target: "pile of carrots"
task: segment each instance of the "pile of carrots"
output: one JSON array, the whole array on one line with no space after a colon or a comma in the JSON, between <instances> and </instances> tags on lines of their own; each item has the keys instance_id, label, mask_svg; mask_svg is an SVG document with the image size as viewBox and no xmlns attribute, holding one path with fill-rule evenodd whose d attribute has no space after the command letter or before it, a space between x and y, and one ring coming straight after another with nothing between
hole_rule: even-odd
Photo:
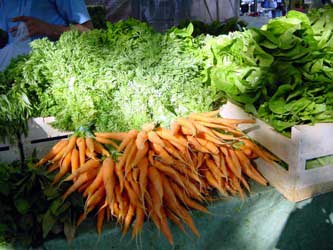
<instances>
[{"instance_id":1,"label":"pile of carrots","mask_svg":"<svg viewBox=\"0 0 333 250\"><path fill-rule=\"evenodd\" d=\"M85 198L85 208L77 223L78 225L93 211L97 211L97 230L100 235L104 223L114 217L122 226L123 235L127 232L132 224L132 237L136 236L142 229L145 219L151 219L171 244L173 244L173 237L168 225L168 219L177 225L181 231L185 232L184 223L199 238L199 233L188 210L190 208L207 213L209 212L203 204L214 199L212 191L216 190L221 196L225 197L238 195L243 199L245 195L244 189L251 191L246 176L263 185L268 184L253 165L251 160L260 157L270 162L278 159L259 147L244 135L236 126L241 123L253 123L253 120L236 120L217 117L218 111L197 114L191 114L186 118L179 118L172 123L169 129L149 124L144 125L141 131L133 130L126 132L113 132L95 133L93 137L81 137L74 135L67 139L59 141L46 156L39 161L36 166L47 165L49 171L58 171L53 181L54 185L62 180L74 182L63 196L65 200L72 192L79 191Z\"/></svg>"}]
</instances>

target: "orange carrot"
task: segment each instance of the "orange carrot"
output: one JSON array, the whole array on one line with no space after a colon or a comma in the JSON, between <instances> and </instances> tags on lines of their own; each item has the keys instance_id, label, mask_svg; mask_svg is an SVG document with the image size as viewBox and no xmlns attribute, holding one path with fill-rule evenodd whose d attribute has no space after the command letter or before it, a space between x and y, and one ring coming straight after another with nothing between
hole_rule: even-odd
<instances>
[{"instance_id":1,"label":"orange carrot","mask_svg":"<svg viewBox=\"0 0 333 250\"><path fill-rule=\"evenodd\" d=\"M171 178L179 185L183 188L185 189L185 186L182 180L179 176L179 173L172 168L165 165L157 161L155 161L153 166L160 170L162 173L170 177Z\"/></svg>"},{"instance_id":2,"label":"orange carrot","mask_svg":"<svg viewBox=\"0 0 333 250\"><path fill-rule=\"evenodd\" d=\"M96 141L94 141L94 149L96 153L97 151L97 153L107 157L111 156L110 155L110 154L103 146L103 145Z\"/></svg>"},{"instance_id":3,"label":"orange carrot","mask_svg":"<svg viewBox=\"0 0 333 250\"><path fill-rule=\"evenodd\" d=\"M60 167L60 162L59 161L52 163L48 168L48 172L50 173L54 171L58 168Z\"/></svg>"},{"instance_id":4,"label":"orange carrot","mask_svg":"<svg viewBox=\"0 0 333 250\"><path fill-rule=\"evenodd\" d=\"M73 135L69 140L67 147L66 145L66 150L64 151L63 156L65 156L70 152L71 152L74 147L76 143L77 136L75 135Z\"/></svg>"},{"instance_id":5,"label":"orange carrot","mask_svg":"<svg viewBox=\"0 0 333 250\"><path fill-rule=\"evenodd\" d=\"M91 152L87 147L86 150L85 154L88 158L98 160L97 154L95 152Z\"/></svg>"},{"instance_id":6,"label":"orange carrot","mask_svg":"<svg viewBox=\"0 0 333 250\"><path fill-rule=\"evenodd\" d=\"M100 164L99 160L89 159L86 163L76 170L69 176L63 181L69 181L74 179L80 175L81 174L92 169L97 168L101 165Z\"/></svg>"},{"instance_id":7,"label":"orange carrot","mask_svg":"<svg viewBox=\"0 0 333 250\"><path fill-rule=\"evenodd\" d=\"M92 179L95 178L96 174L96 170L94 171L86 172L79 176L78 178L73 184L65 193L62 197L63 201L64 200L71 194L81 187L83 184Z\"/></svg>"},{"instance_id":8,"label":"orange carrot","mask_svg":"<svg viewBox=\"0 0 333 250\"><path fill-rule=\"evenodd\" d=\"M179 199L186 205L191 208L201 211L205 213L209 213L209 212L206 208L190 199L184 192L184 191L179 188L176 184L170 181L169 184L170 182L171 187L174 191L174 192Z\"/></svg>"},{"instance_id":9,"label":"orange carrot","mask_svg":"<svg viewBox=\"0 0 333 250\"><path fill-rule=\"evenodd\" d=\"M118 164L120 163L116 163L115 168L115 172L117 177L118 177L120 188L120 192L122 192L124 187L124 174L122 169L120 165Z\"/></svg>"},{"instance_id":10,"label":"orange carrot","mask_svg":"<svg viewBox=\"0 0 333 250\"><path fill-rule=\"evenodd\" d=\"M100 143L108 145L111 145L113 148L118 149L118 145L110 139L99 137L95 137L95 140Z\"/></svg>"},{"instance_id":11,"label":"orange carrot","mask_svg":"<svg viewBox=\"0 0 333 250\"><path fill-rule=\"evenodd\" d=\"M149 185L148 188L149 194L152 200L152 208L156 215L160 218L162 215L160 214L160 210L163 204L162 200L158 192L154 186L155 185Z\"/></svg>"},{"instance_id":12,"label":"orange carrot","mask_svg":"<svg viewBox=\"0 0 333 250\"><path fill-rule=\"evenodd\" d=\"M103 184L103 174L104 170L103 165L98 171L96 178L93 181L89 186L87 189L86 188L83 194L83 197L89 196L96 191L97 188Z\"/></svg>"},{"instance_id":13,"label":"orange carrot","mask_svg":"<svg viewBox=\"0 0 333 250\"><path fill-rule=\"evenodd\" d=\"M103 225L105 214L106 208L103 208L105 209L101 209L98 213L97 218L97 231L98 235L101 235L102 231Z\"/></svg>"},{"instance_id":14,"label":"orange carrot","mask_svg":"<svg viewBox=\"0 0 333 250\"><path fill-rule=\"evenodd\" d=\"M65 148L68 143L68 140L60 140L59 142L55 144L49 152L41 159L40 160L35 166L38 167L44 164L50 160L54 157L64 148Z\"/></svg>"},{"instance_id":15,"label":"orange carrot","mask_svg":"<svg viewBox=\"0 0 333 250\"><path fill-rule=\"evenodd\" d=\"M140 131L138 134L135 142L137 147L139 150L143 150L145 147L147 139L148 141L148 136L146 131Z\"/></svg>"},{"instance_id":16,"label":"orange carrot","mask_svg":"<svg viewBox=\"0 0 333 250\"><path fill-rule=\"evenodd\" d=\"M193 133L190 128L183 126L180 128L181 133L184 135L188 135L193 136Z\"/></svg>"},{"instance_id":17,"label":"orange carrot","mask_svg":"<svg viewBox=\"0 0 333 250\"><path fill-rule=\"evenodd\" d=\"M85 210L91 209L103 200L105 196L105 190L104 186L100 186L98 190L89 197L88 198L86 201L85 208Z\"/></svg>"},{"instance_id":18,"label":"orange carrot","mask_svg":"<svg viewBox=\"0 0 333 250\"><path fill-rule=\"evenodd\" d=\"M179 132L181 128L181 125L180 124L176 122L172 122L170 126L171 134L173 135L177 135Z\"/></svg>"},{"instance_id":19,"label":"orange carrot","mask_svg":"<svg viewBox=\"0 0 333 250\"><path fill-rule=\"evenodd\" d=\"M54 184L58 183L63 176L67 173L69 172L71 163L71 152L69 152L64 158L61 164L60 169L56 176L54 178L52 184Z\"/></svg>"},{"instance_id":20,"label":"orange carrot","mask_svg":"<svg viewBox=\"0 0 333 250\"><path fill-rule=\"evenodd\" d=\"M139 202L139 198L138 198L136 193L132 188L128 180L125 180L124 182L125 190L126 190L131 204L137 207L137 206L141 206L141 204Z\"/></svg>"},{"instance_id":21,"label":"orange carrot","mask_svg":"<svg viewBox=\"0 0 333 250\"><path fill-rule=\"evenodd\" d=\"M143 158L138 164L138 168L140 169L139 180L140 191L142 195L141 199L143 200L143 198L146 192L147 188L148 166L148 160L147 158Z\"/></svg>"},{"instance_id":22,"label":"orange carrot","mask_svg":"<svg viewBox=\"0 0 333 250\"><path fill-rule=\"evenodd\" d=\"M82 193L86 192L85 191L89 186L90 184L91 186L92 181L90 181L92 180L88 181L84 184L82 185L78 188L78 192ZM83 197L87 197L85 196L83 195Z\"/></svg>"},{"instance_id":23,"label":"orange carrot","mask_svg":"<svg viewBox=\"0 0 333 250\"><path fill-rule=\"evenodd\" d=\"M145 156L146 158L147 153L149 149L148 141L144 143L144 148L138 150L132 163L131 162L131 167L133 167L137 165Z\"/></svg>"},{"instance_id":24,"label":"orange carrot","mask_svg":"<svg viewBox=\"0 0 333 250\"><path fill-rule=\"evenodd\" d=\"M184 147L188 146L187 145L187 142L185 138L181 135L177 134L178 135L173 135L170 130L162 129L160 131L156 131L157 135L166 140L167 140L174 145L173 143L175 143Z\"/></svg>"},{"instance_id":25,"label":"orange carrot","mask_svg":"<svg viewBox=\"0 0 333 250\"><path fill-rule=\"evenodd\" d=\"M88 151L92 153L93 151L94 153L94 141L92 137L86 137L85 140Z\"/></svg>"},{"instance_id":26,"label":"orange carrot","mask_svg":"<svg viewBox=\"0 0 333 250\"><path fill-rule=\"evenodd\" d=\"M233 136L235 135L224 134L217 131L213 129L212 131L214 135L223 140L234 140L237 139Z\"/></svg>"},{"instance_id":27,"label":"orange carrot","mask_svg":"<svg viewBox=\"0 0 333 250\"><path fill-rule=\"evenodd\" d=\"M219 154L219 150L215 144L211 142L204 139L198 138L196 138L199 143L204 147L208 149L210 153L211 152L213 154Z\"/></svg>"},{"instance_id":28,"label":"orange carrot","mask_svg":"<svg viewBox=\"0 0 333 250\"><path fill-rule=\"evenodd\" d=\"M136 207L136 218L134 226L132 232L132 239L139 233L141 232L144 222L144 216L145 218L144 210L140 207Z\"/></svg>"},{"instance_id":29,"label":"orange carrot","mask_svg":"<svg viewBox=\"0 0 333 250\"><path fill-rule=\"evenodd\" d=\"M135 212L135 208L134 206L130 204L129 207L129 208L124 221L124 225L122 233L122 235L123 237L126 233L128 229L132 222L133 217Z\"/></svg>"},{"instance_id":30,"label":"orange carrot","mask_svg":"<svg viewBox=\"0 0 333 250\"><path fill-rule=\"evenodd\" d=\"M118 158L118 164L121 169L125 166L126 162L127 161L129 157L128 157L133 147L136 147L135 143L135 139L133 137L128 143L126 146L126 147L121 157Z\"/></svg>"},{"instance_id":31,"label":"orange carrot","mask_svg":"<svg viewBox=\"0 0 333 250\"><path fill-rule=\"evenodd\" d=\"M152 143L158 144L159 145L163 147L165 146L164 142L161 139L157 133L153 131L149 131L151 132L148 132L148 140Z\"/></svg>"},{"instance_id":32,"label":"orange carrot","mask_svg":"<svg viewBox=\"0 0 333 250\"><path fill-rule=\"evenodd\" d=\"M159 160L165 163L165 164L169 164L170 165L174 163L174 161L173 157L169 155L167 151L163 149L163 147L157 144L154 144L153 142L153 149L158 156Z\"/></svg>"},{"instance_id":33,"label":"orange carrot","mask_svg":"<svg viewBox=\"0 0 333 250\"><path fill-rule=\"evenodd\" d=\"M163 208L161 208L160 212L162 216L161 216L160 220L161 224L161 231L166 238L172 246L174 243L173 239L172 234L168 225L166 213L165 213Z\"/></svg>"},{"instance_id":34,"label":"orange carrot","mask_svg":"<svg viewBox=\"0 0 333 250\"><path fill-rule=\"evenodd\" d=\"M135 159L136 155L138 151L138 149L136 145L134 139L130 149L129 150L128 155L124 156L125 158L126 156L125 169L125 176L127 176L127 175L132 168L133 166L132 164Z\"/></svg>"},{"instance_id":35,"label":"orange carrot","mask_svg":"<svg viewBox=\"0 0 333 250\"><path fill-rule=\"evenodd\" d=\"M200 138L208 141L216 145L221 145L225 143L220 139L218 138L214 135L213 136L207 133L203 132L203 133L198 134L198 138Z\"/></svg>"},{"instance_id":36,"label":"orange carrot","mask_svg":"<svg viewBox=\"0 0 333 250\"><path fill-rule=\"evenodd\" d=\"M71 154L71 171L72 173L77 169L79 168L79 151L74 147Z\"/></svg>"},{"instance_id":37,"label":"orange carrot","mask_svg":"<svg viewBox=\"0 0 333 250\"><path fill-rule=\"evenodd\" d=\"M67 144L67 145L60 150L51 160L52 163L53 161L53 163L63 159L63 157L66 155L64 154L67 149L68 143Z\"/></svg>"},{"instance_id":38,"label":"orange carrot","mask_svg":"<svg viewBox=\"0 0 333 250\"><path fill-rule=\"evenodd\" d=\"M111 204L114 198L114 188L116 184L115 173L115 164L111 157L110 159L108 156L103 162L102 168L103 170L103 181L106 193L106 200L108 204Z\"/></svg>"},{"instance_id":39,"label":"orange carrot","mask_svg":"<svg viewBox=\"0 0 333 250\"><path fill-rule=\"evenodd\" d=\"M163 188L162 183L161 176L158 170L154 167L149 167L148 170L148 177L150 181L156 190L162 202L163 194Z\"/></svg>"},{"instance_id":40,"label":"orange carrot","mask_svg":"<svg viewBox=\"0 0 333 250\"><path fill-rule=\"evenodd\" d=\"M84 138L80 137L78 138L76 143L79 150L79 154L80 162L79 166L83 165L85 163L85 159L86 145Z\"/></svg>"},{"instance_id":41,"label":"orange carrot","mask_svg":"<svg viewBox=\"0 0 333 250\"><path fill-rule=\"evenodd\" d=\"M208 184L217 189L220 193L221 194L225 196L228 196L227 192L223 189L221 185L219 185L217 181L211 173L210 171L205 171L204 174L207 180Z\"/></svg>"},{"instance_id":42,"label":"orange carrot","mask_svg":"<svg viewBox=\"0 0 333 250\"><path fill-rule=\"evenodd\" d=\"M241 165L239 161L237 155L236 157L235 151L234 149L230 149L229 151L231 158L232 161L237 170L238 170L236 176L239 178L241 178L241 169L242 171Z\"/></svg>"},{"instance_id":43,"label":"orange carrot","mask_svg":"<svg viewBox=\"0 0 333 250\"><path fill-rule=\"evenodd\" d=\"M118 151L121 152L127 145L130 141L135 138L136 139L138 132L136 130L132 130L128 132L126 136L121 143L118 148Z\"/></svg>"},{"instance_id":44,"label":"orange carrot","mask_svg":"<svg viewBox=\"0 0 333 250\"><path fill-rule=\"evenodd\" d=\"M221 178L224 177L218 166L216 166L216 164L210 159L206 159L206 164L208 168L215 178L219 184L219 186L221 182Z\"/></svg>"},{"instance_id":45,"label":"orange carrot","mask_svg":"<svg viewBox=\"0 0 333 250\"><path fill-rule=\"evenodd\" d=\"M169 141L165 140L163 140L165 144L166 145L164 149L174 158L181 161L181 162L185 162L184 158L181 153L181 152L178 151Z\"/></svg>"},{"instance_id":46,"label":"orange carrot","mask_svg":"<svg viewBox=\"0 0 333 250\"><path fill-rule=\"evenodd\" d=\"M100 138L111 139L119 141L125 140L123 139L126 137L127 133L123 132L95 132L95 136Z\"/></svg>"},{"instance_id":47,"label":"orange carrot","mask_svg":"<svg viewBox=\"0 0 333 250\"><path fill-rule=\"evenodd\" d=\"M187 136L187 139L188 141L194 148L196 150L203 153L210 153L210 151L205 147L201 145L197 139L197 138L191 136Z\"/></svg>"},{"instance_id":48,"label":"orange carrot","mask_svg":"<svg viewBox=\"0 0 333 250\"><path fill-rule=\"evenodd\" d=\"M77 227L86 219L87 215L87 213L85 212L81 214L78 219L76 225Z\"/></svg>"},{"instance_id":49,"label":"orange carrot","mask_svg":"<svg viewBox=\"0 0 333 250\"><path fill-rule=\"evenodd\" d=\"M177 225L180 230L185 234L186 234L185 228L184 227L180 220L175 214L170 211L171 210L166 209L166 211L165 211L167 216L173 223Z\"/></svg>"}]
</instances>

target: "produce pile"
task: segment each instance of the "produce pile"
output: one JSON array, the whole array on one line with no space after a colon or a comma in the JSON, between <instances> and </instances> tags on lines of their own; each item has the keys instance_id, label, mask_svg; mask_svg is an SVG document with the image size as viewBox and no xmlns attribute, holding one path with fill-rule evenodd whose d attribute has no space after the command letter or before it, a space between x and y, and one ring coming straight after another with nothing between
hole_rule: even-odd
<instances>
[{"instance_id":1,"label":"produce pile","mask_svg":"<svg viewBox=\"0 0 333 250\"><path fill-rule=\"evenodd\" d=\"M223 197L239 195L243 199L245 194L243 188L250 191L246 176L263 185L267 184L266 180L258 173L251 161L255 158L260 157L269 162L276 161L275 157L260 148L245 136L236 126L241 123L252 123L252 120L236 120L217 117L218 111L198 114L192 113L186 118L177 118L168 129L150 123L143 126L141 131L131 130L127 132L97 132L93 135L75 134L68 139L59 141L46 156L37 163L37 167L44 165L50 172L57 171L52 183L72 181L73 183L63 196L64 201L75 191L79 191L85 199L85 205L84 212L77 221L78 226L91 212L97 213L97 232L101 233L104 221L108 221L114 217L122 227L123 235L127 232L132 224L132 237L136 236L141 230L145 219L151 219L172 245L173 237L168 225L168 219L177 225L185 233L184 222L194 234L199 237L199 233L190 215L188 207L208 214L208 210L201 204L214 199L211 191L216 190ZM69 173L65 179L60 180Z\"/></svg>"},{"instance_id":2,"label":"produce pile","mask_svg":"<svg viewBox=\"0 0 333 250\"><path fill-rule=\"evenodd\" d=\"M243 105L246 110L253 113L273 126L277 131L288 132L293 125L302 124L333 121L333 72L332 68L333 62L332 32L333 9L328 7L327 9L313 10L307 15L294 11L289 11L287 16L273 19L260 29L251 29L241 33L234 33L227 36L214 37L208 38L206 51L211 55L208 61L208 67L211 73L211 85L217 92L222 91L227 94L229 98Z\"/></svg>"}]
</instances>

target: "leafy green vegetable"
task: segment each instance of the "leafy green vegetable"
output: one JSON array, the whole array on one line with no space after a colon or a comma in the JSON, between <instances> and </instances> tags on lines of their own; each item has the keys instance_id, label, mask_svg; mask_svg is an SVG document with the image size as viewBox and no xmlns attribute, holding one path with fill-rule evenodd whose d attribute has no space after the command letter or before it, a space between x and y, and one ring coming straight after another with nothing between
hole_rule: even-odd
<instances>
[{"instance_id":1,"label":"leafy green vegetable","mask_svg":"<svg viewBox=\"0 0 333 250\"><path fill-rule=\"evenodd\" d=\"M16 139L18 134L27 134L27 120L30 115L32 110L32 106L31 102L28 97L27 89L23 80L22 71L23 66L25 61L25 57L20 57L12 62L4 72L0 72L0 141L4 141L5 137L12 141Z\"/></svg>"},{"instance_id":2,"label":"leafy green vegetable","mask_svg":"<svg viewBox=\"0 0 333 250\"><path fill-rule=\"evenodd\" d=\"M57 227L62 226L69 221L76 220L83 207L83 202L79 194L72 194L64 203L60 195L68 188L68 184L64 184L57 188L51 185L52 176L42 169L34 167L31 161L27 161L22 169L20 162L14 162L11 164L0 164L0 183L1 187L0 196L0 235L4 238L0 238L3 241L9 243L35 247L40 245L45 237L54 234L53 230Z\"/></svg>"},{"instance_id":3,"label":"leafy green vegetable","mask_svg":"<svg viewBox=\"0 0 333 250\"><path fill-rule=\"evenodd\" d=\"M273 19L260 29L255 28L241 33L236 33L211 39L207 44L207 50L210 58L208 66L210 73L212 87L218 91L223 91L230 98L244 106L246 110L253 113L270 124L277 130L287 134L292 126L299 124L311 124L319 122L333 122L333 108L331 99L333 91L333 47L331 46L333 13L332 8L310 12L309 17L303 13L292 11L288 12L287 16Z\"/></svg>"},{"instance_id":4,"label":"leafy green vegetable","mask_svg":"<svg viewBox=\"0 0 333 250\"><path fill-rule=\"evenodd\" d=\"M183 30L174 28L164 34L157 33L145 24L134 20L128 20L108 25L108 30L96 30L81 34L75 31L64 33L58 42L53 43L45 39L32 42L33 50L23 69L25 80L31 84L30 90L39 97L39 109L35 115L52 115L56 117L55 127L67 130L74 130L78 127L93 123L97 130L110 130L121 131L130 128L138 128L144 123L154 121L167 125L175 116L183 115L192 112L208 111L213 103L210 88L204 85L202 80L203 76L205 57L201 49L203 42L202 38L194 39L191 35L194 29L191 25Z\"/></svg>"},{"instance_id":5,"label":"leafy green vegetable","mask_svg":"<svg viewBox=\"0 0 333 250\"><path fill-rule=\"evenodd\" d=\"M273 61L273 57L262 50L257 44L251 31L246 31L241 33L237 32L231 34L227 36L209 37L206 42L206 52L209 56L210 59L208 63L210 70L211 83L212 87L218 91L222 90L232 99L238 102L246 104L253 104L261 95L260 90L269 82L272 77L269 71L269 68Z\"/></svg>"}]
</instances>

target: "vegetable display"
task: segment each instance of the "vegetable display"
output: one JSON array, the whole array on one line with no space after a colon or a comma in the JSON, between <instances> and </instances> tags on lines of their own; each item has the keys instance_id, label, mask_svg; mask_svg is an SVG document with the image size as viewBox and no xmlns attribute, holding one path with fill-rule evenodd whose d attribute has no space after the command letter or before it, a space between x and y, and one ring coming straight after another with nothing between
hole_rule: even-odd
<instances>
[{"instance_id":1,"label":"vegetable display","mask_svg":"<svg viewBox=\"0 0 333 250\"><path fill-rule=\"evenodd\" d=\"M256 170L252 162L254 158L260 157L269 162L275 161L276 158L259 147L246 137L236 126L242 123L252 123L252 120L236 120L217 117L218 111L198 114L192 113L186 118L177 118L172 124L170 129L157 126L151 123L143 125L142 130L131 130L127 132L97 132L93 135L83 137L78 134L74 134L68 139L59 141L35 166L39 167L46 164L50 172L58 171L53 180L54 185L60 182L73 182L63 196L64 201L75 191L79 191L85 199L85 207L84 212L77 221L78 226L93 211L97 211L97 233L101 233L104 222L114 217L122 227L123 235L129 230L132 224L132 237L138 236L145 220L150 218L171 244L173 244L173 237L168 225L168 219L177 225L181 231L185 232L184 223L199 238L199 233L189 213L188 208L210 213L202 204L213 199L212 191L216 190L222 196L238 195L243 199L245 195L244 189L251 191L246 176L263 185L268 183Z\"/></svg>"},{"instance_id":2,"label":"vegetable display","mask_svg":"<svg viewBox=\"0 0 333 250\"><path fill-rule=\"evenodd\" d=\"M260 29L254 28L219 36L193 36L195 29L192 24L183 29L173 28L163 34L157 33L145 24L132 19L108 25L107 29L93 31L81 34L76 31L67 32L62 35L58 42L54 43L45 39L34 41L31 45L33 49L30 55L15 62L4 72L0 74L2 111L0 118L1 134L6 135L16 133L6 125L12 123L16 131L25 132L27 118L34 116L55 116L56 122L52 125L63 130L72 130L81 126L88 126L99 131L125 131L129 128L139 129L142 124L153 121L166 126L174 117L186 115L192 112L206 112L221 105L227 97L244 106L245 110L253 113L270 124L279 132L288 133L293 125L333 121L332 97L332 34L331 23L333 12L331 8L310 11L308 15L294 11L288 12L287 16L274 19Z\"/></svg>"}]
</instances>

